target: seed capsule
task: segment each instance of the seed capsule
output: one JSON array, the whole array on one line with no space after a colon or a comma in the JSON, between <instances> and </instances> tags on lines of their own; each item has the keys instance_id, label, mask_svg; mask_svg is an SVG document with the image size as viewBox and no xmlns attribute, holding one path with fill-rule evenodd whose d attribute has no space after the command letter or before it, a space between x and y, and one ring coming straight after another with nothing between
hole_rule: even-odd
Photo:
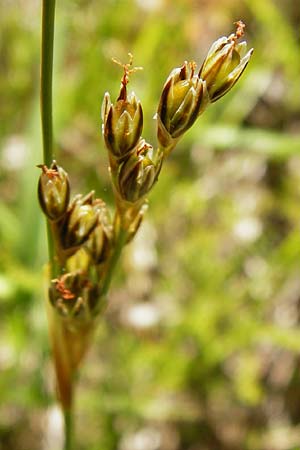
<instances>
[{"instance_id":1,"label":"seed capsule","mask_svg":"<svg viewBox=\"0 0 300 450\"><path fill-rule=\"evenodd\" d=\"M214 102L227 93L235 84L241 76L247 65L254 50L250 49L247 53L247 43L244 41L237 44L237 40L243 35L245 26L241 20L237 24L237 30L235 34L232 34L228 37L221 37L212 45L204 62L199 72L199 77L206 81L207 88L211 102Z\"/></svg>"},{"instance_id":2,"label":"seed capsule","mask_svg":"<svg viewBox=\"0 0 300 450\"><path fill-rule=\"evenodd\" d=\"M161 151L154 152L153 147L145 142L144 140L141 140L139 145L133 154L128 157L121 165L118 177L118 183L117 187L121 197L128 202L134 203L144 198L151 189L156 181L160 172L163 158L163 155Z\"/></svg>"},{"instance_id":3,"label":"seed capsule","mask_svg":"<svg viewBox=\"0 0 300 450\"><path fill-rule=\"evenodd\" d=\"M60 227L60 237L63 249L76 248L88 240L90 234L97 225L98 223L98 216L99 200L94 200L94 191L84 197L77 195L69 206L66 216Z\"/></svg>"},{"instance_id":4,"label":"seed capsule","mask_svg":"<svg viewBox=\"0 0 300 450\"><path fill-rule=\"evenodd\" d=\"M98 207L98 224L90 234L89 238L86 243L85 247L88 251L94 263L97 264L103 263L107 258L109 254L111 245L112 237L112 226L111 219L109 213L105 204L102 200L99 200Z\"/></svg>"},{"instance_id":5,"label":"seed capsule","mask_svg":"<svg viewBox=\"0 0 300 450\"><path fill-rule=\"evenodd\" d=\"M143 113L141 104L133 92L128 97L127 92L127 86L130 74L142 69L141 67L133 67L133 56L129 52L129 63L123 64L113 58L113 61L122 67L124 72L121 81L121 86L119 95L115 106L111 102L109 93L105 94L102 107L103 132L106 145L108 149L115 158L122 159L127 156L132 151L139 141L141 136L143 125Z\"/></svg>"},{"instance_id":6,"label":"seed capsule","mask_svg":"<svg viewBox=\"0 0 300 450\"><path fill-rule=\"evenodd\" d=\"M211 103L216 101L229 91L239 78L247 65L254 49L249 50L246 54L247 46L246 42L237 43L237 40L243 35L244 25L240 20L237 24L237 32L227 37L223 37L217 40L212 46L198 74L196 72L196 64L193 62L186 63L180 68L174 69L169 76L164 86L160 100L156 116L157 122L157 135L160 146L166 155L173 149L179 139L193 124L197 118L206 108Z\"/></svg>"},{"instance_id":7,"label":"seed capsule","mask_svg":"<svg viewBox=\"0 0 300 450\"><path fill-rule=\"evenodd\" d=\"M110 98L109 93L105 94L102 108L103 128L103 132L106 145L109 151L117 158L121 158L127 155L135 147L139 140L142 132L143 124L143 114L141 104L133 92L128 97L126 85L122 84L119 96L115 105L112 104Z\"/></svg>"},{"instance_id":8,"label":"seed capsule","mask_svg":"<svg viewBox=\"0 0 300 450\"><path fill-rule=\"evenodd\" d=\"M205 82L199 78L195 72L196 64L193 62L185 62L183 66L172 71L164 86L157 113L158 125L158 139L162 147L168 147L173 141L177 139L192 126L196 119L204 110L208 103L208 99Z\"/></svg>"},{"instance_id":9,"label":"seed capsule","mask_svg":"<svg viewBox=\"0 0 300 450\"><path fill-rule=\"evenodd\" d=\"M42 169L42 173L40 176L38 184L38 196L40 205L45 215L52 221L56 221L62 218L68 207L70 196L70 187L68 175L64 170L53 161L49 169L46 165L39 165L38 167Z\"/></svg>"}]
</instances>

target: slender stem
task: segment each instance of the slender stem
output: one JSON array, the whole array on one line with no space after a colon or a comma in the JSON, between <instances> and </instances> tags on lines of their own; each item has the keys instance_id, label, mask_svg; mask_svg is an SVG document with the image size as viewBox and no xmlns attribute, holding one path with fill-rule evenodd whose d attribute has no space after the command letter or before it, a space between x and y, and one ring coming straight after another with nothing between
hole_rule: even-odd
<instances>
[{"instance_id":1,"label":"slender stem","mask_svg":"<svg viewBox=\"0 0 300 450\"><path fill-rule=\"evenodd\" d=\"M64 410L64 419L65 429L65 433L64 450L71 450L72 448L73 425L73 409L72 406L69 410Z\"/></svg>"},{"instance_id":2,"label":"slender stem","mask_svg":"<svg viewBox=\"0 0 300 450\"><path fill-rule=\"evenodd\" d=\"M55 0L43 0L42 17L42 37L41 60L41 118L42 128L43 146L44 164L50 167L53 160L53 129L52 106L52 89L53 67L54 26L55 22ZM70 406L63 409L65 428L65 437L64 450L72 450L73 424L73 413L72 402L70 402ZM50 263L51 277L57 276L59 268L55 258L55 248L52 230L50 224L48 223L47 231L48 241L49 259Z\"/></svg>"},{"instance_id":3,"label":"slender stem","mask_svg":"<svg viewBox=\"0 0 300 450\"><path fill-rule=\"evenodd\" d=\"M41 102L41 116L42 128L43 146L44 162L47 166L51 165L53 158L53 134L52 111L52 84L53 62L54 25L55 17L55 0L43 0L42 17L42 37L41 60L41 94L40 98ZM48 249L52 277L56 275L53 239L49 224L47 227Z\"/></svg>"},{"instance_id":4,"label":"slender stem","mask_svg":"<svg viewBox=\"0 0 300 450\"><path fill-rule=\"evenodd\" d=\"M116 241L114 250L111 259L109 260L109 264L108 268L103 284L101 295L105 296L107 294L113 274L113 273L118 262L123 248L126 243L127 237L128 237L128 233L124 228L120 227Z\"/></svg>"},{"instance_id":5,"label":"slender stem","mask_svg":"<svg viewBox=\"0 0 300 450\"><path fill-rule=\"evenodd\" d=\"M41 114L43 139L44 163L49 166L51 164L53 157L53 135L52 112L52 85L53 63L54 24L55 18L55 0L43 0L42 21L42 41L41 64Z\"/></svg>"}]
</instances>

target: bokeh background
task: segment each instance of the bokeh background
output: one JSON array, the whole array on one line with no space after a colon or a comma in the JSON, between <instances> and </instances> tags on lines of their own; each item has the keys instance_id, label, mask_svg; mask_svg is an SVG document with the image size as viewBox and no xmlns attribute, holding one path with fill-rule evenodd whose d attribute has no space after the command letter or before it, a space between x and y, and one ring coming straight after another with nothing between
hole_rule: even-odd
<instances>
[{"instance_id":1,"label":"bokeh background","mask_svg":"<svg viewBox=\"0 0 300 450\"><path fill-rule=\"evenodd\" d=\"M55 153L59 162L70 174L73 192L87 192L92 189L109 204L113 204L107 165L107 157L101 135L100 107L104 92L109 89L114 99L118 93L121 71L111 60L112 56L126 62L128 52L133 52L135 64L145 69L133 75L130 84L142 101L145 119L144 137L155 144L155 122L153 118L163 84L170 71L187 59L194 59L200 64L212 42L222 35L231 33L235 20L242 19L247 24L246 39L256 52L238 85L224 98L209 108L179 144L164 166L159 182L151 194L146 219L135 240L125 251L111 290L109 309L100 320L95 341L81 371L76 404L77 450L300 450L300 107L300 0L58 0L56 15L54 90ZM0 0L0 249L0 450L61 450L60 416L56 404L44 302L43 267L47 260L45 224L36 201L37 164L42 162L41 134L39 112L39 83L41 2L36 0Z\"/></svg>"}]
</instances>

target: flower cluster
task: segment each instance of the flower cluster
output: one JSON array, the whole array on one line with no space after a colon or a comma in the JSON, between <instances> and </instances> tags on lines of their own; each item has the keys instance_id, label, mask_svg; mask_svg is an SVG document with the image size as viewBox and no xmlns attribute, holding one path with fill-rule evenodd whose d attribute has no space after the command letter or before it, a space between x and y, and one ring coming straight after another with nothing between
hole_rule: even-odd
<instances>
[{"instance_id":1,"label":"flower cluster","mask_svg":"<svg viewBox=\"0 0 300 450\"><path fill-rule=\"evenodd\" d=\"M103 200L96 198L93 191L85 196L78 194L70 202L70 185L67 173L54 160L50 168L44 165L39 166L42 170L38 186L38 195L41 207L49 222L53 238L57 263L63 273L72 257L77 255L75 269L63 275L58 282L55 278L51 283L49 293L51 302L62 315L76 315L83 310L84 304L90 310L96 307L98 298L101 294L101 275L95 282L89 280L89 274L98 270L108 260L113 238L112 226L109 213ZM61 286L68 286L64 290Z\"/></svg>"},{"instance_id":2,"label":"flower cluster","mask_svg":"<svg viewBox=\"0 0 300 450\"><path fill-rule=\"evenodd\" d=\"M145 199L157 180L162 167L163 160L175 146L178 141L210 104L215 102L229 91L238 80L248 63L253 50L248 51L246 42L238 43L238 39L243 35L244 25L240 20L237 24L236 33L219 39L212 45L199 71L195 62L186 62L180 67L172 70L163 88L156 115L157 127L158 148L156 149L142 138L143 122L143 112L141 103L133 92L128 95L127 90L129 75L138 69L132 67L132 58L131 54L129 64L123 64L116 62L123 67L124 72L121 82L120 92L115 104L112 103L109 93L105 93L102 108L103 134L109 157L109 163L117 210L121 227L126 229L133 228L133 235L136 230L132 226L133 222L140 223L144 209Z\"/></svg>"},{"instance_id":3,"label":"flower cluster","mask_svg":"<svg viewBox=\"0 0 300 450\"><path fill-rule=\"evenodd\" d=\"M132 68L132 57L130 63L122 65L124 70L119 95L115 104L111 102L109 93L105 93L102 108L103 132L105 143L108 150L110 168L117 209L120 217L122 227L128 229L134 222L139 224L144 210L145 198L157 180L162 166L163 153L160 149L156 150L142 138L143 122L143 112L141 104L134 92L128 95L127 90L127 85L129 81L129 74L137 70L137 68ZM131 238L135 232L137 228L131 231Z\"/></svg>"},{"instance_id":4,"label":"flower cluster","mask_svg":"<svg viewBox=\"0 0 300 450\"><path fill-rule=\"evenodd\" d=\"M227 37L221 37L211 47L199 71L195 62L186 62L180 67L172 70L163 87L156 115L158 147L154 147L142 137L143 127L143 111L141 102L133 92L128 94L129 76L138 69L133 67L131 54L129 64L120 64L123 70L120 91L115 103L112 102L109 93L105 93L102 108L102 128L105 144L108 152L109 166L116 207L113 222L103 200L96 198L93 191L86 195L76 195L70 202L70 185L67 173L53 161L51 167L40 165L42 172L39 180L38 195L41 207L48 220L54 245L54 260L57 265L49 290L50 302L62 318L74 321L83 320L88 322L100 309L101 299L106 295L113 271L123 246L133 238L143 218L147 205L147 196L157 181L165 159L178 141L210 104L224 96L236 83L248 64L253 50L248 51L246 42L237 43L244 31L244 24L239 20L236 32Z\"/></svg>"},{"instance_id":5,"label":"flower cluster","mask_svg":"<svg viewBox=\"0 0 300 450\"><path fill-rule=\"evenodd\" d=\"M238 39L242 36L245 26L241 20L237 24L237 32L227 37L221 37L212 45L198 73L196 71L196 62L185 62L182 67L174 69L170 74L164 86L160 100L156 116L157 120L157 135L159 143L167 155L174 148L178 140L193 124L199 116L207 107L211 103L215 102L228 92L236 83L245 69L254 49L250 49L247 53L247 45L245 41L238 43Z\"/></svg>"}]
</instances>

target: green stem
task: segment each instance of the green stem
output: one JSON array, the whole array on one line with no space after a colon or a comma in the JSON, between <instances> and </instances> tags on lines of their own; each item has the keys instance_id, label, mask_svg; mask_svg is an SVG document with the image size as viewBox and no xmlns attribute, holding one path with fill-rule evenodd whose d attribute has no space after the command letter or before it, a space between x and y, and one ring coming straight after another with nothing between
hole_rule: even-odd
<instances>
[{"instance_id":1,"label":"green stem","mask_svg":"<svg viewBox=\"0 0 300 450\"><path fill-rule=\"evenodd\" d=\"M54 26L55 16L55 0L43 0L42 21L42 41L41 64L41 115L43 140L44 162L47 166L51 165L53 157L53 135L52 112L52 85L53 63Z\"/></svg>"},{"instance_id":2,"label":"green stem","mask_svg":"<svg viewBox=\"0 0 300 450\"><path fill-rule=\"evenodd\" d=\"M48 167L51 165L53 158L53 134L52 111L52 84L53 62L54 25L55 17L55 0L43 0L42 19L42 37L41 60L41 114L42 130L43 146L44 162ZM52 235L49 224L48 223L47 231L49 258L51 269L51 273L52 277L56 275L57 270L56 270L54 246Z\"/></svg>"},{"instance_id":3,"label":"green stem","mask_svg":"<svg viewBox=\"0 0 300 450\"><path fill-rule=\"evenodd\" d=\"M73 425L73 411L72 406L69 410L64 410L64 419L65 429L65 433L64 450L71 450L72 448Z\"/></svg>"},{"instance_id":4,"label":"green stem","mask_svg":"<svg viewBox=\"0 0 300 450\"><path fill-rule=\"evenodd\" d=\"M55 22L55 0L43 0L42 17L42 37L41 60L41 116L42 130L43 146L44 164L50 167L53 160L53 127L52 104L52 89L53 67L54 26ZM63 410L65 427L65 437L64 450L71 450L72 446L73 428L73 409L71 404L69 408ZM57 276L59 269L55 256L55 249L53 235L50 224L48 222L47 231L50 267L51 273L51 277Z\"/></svg>"},{"instance_id":5,"label":"green stem","mask_svg":"<svg viewBox=\"0 0 300 450\"><path fill-rule=\"evenodd\" d=\"M126 242L128 235L127 231L124 228L120 227L117 238L115 244L114 250L111 258L109 261L109 265L103 284L101 295L104 296L107 294L115 268L118 262L123 248L126 243Z\"/></svg>"}]
</instances>

